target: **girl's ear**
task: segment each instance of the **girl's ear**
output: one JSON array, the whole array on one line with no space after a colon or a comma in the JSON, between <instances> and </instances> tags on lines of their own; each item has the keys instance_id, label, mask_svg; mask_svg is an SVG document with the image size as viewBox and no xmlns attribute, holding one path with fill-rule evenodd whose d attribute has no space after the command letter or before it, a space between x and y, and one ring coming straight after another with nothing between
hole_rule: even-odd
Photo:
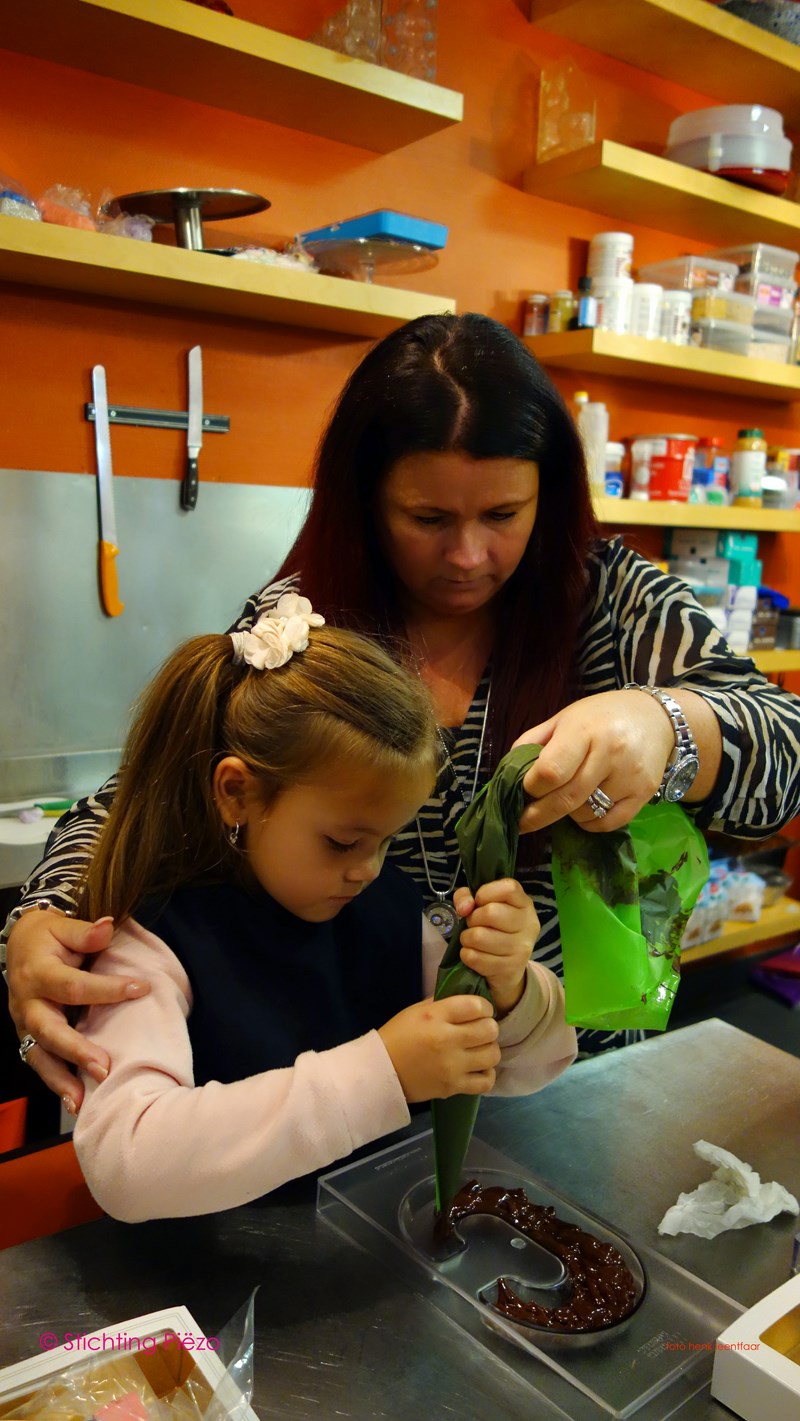
<instances>
[{"instance_id":1,"label":"girl's ear","mask_svg":"<svg viewBox=\"0 0 800 1421\"><path fill-rule=\"evenodd\" d=\"M246 823L248 806L251 799L250 791L253 783L253 774L238 756L226 756L216 766L212 781L214 798L223 821L228 826Z\"/></svg>"}]
</instances>

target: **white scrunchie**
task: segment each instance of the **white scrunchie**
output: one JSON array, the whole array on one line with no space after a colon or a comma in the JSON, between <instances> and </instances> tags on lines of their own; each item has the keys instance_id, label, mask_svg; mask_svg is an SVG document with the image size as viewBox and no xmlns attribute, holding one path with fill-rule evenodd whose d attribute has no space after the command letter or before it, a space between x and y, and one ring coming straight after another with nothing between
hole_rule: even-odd
<instances>
[{"instance_id":1,"label":"white scrunchie","mask_svg":"<svg viewBox=\"0 0 800 1421\"><path fill-rule=\"evenodd\" d=\"M306 650L309 642L309 628L325 625L325 618L321 615L313 612L310 601L296 593L284 593L273 610L262 615L250 631L231 633L234 650L233 664L245 663L257 669L275 669L287 663L294 653Z\"/></svg>"}]
</instances>

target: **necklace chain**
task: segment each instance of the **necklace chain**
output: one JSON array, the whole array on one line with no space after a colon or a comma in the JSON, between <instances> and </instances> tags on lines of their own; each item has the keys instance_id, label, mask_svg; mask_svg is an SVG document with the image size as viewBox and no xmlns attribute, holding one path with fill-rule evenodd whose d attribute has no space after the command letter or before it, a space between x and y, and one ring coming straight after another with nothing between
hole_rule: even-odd
<instances>
[{"instance_id":1,"label":"necklace chain","mask_svg":"<svg viewBox=\"0 0 800 1421\"><path fill-rule=\"evenodd\" d=\"M446 759L458 788L465 808L471 804L476 794L486 735L491 695L491 679L487 692L473 777L471 787L467 790L456 769L441 731L439 733L445 753ZM418 814L415 820L426 880L431 894L442 904L447 902L454 890L461 868L461 861L459 857L453 878L446 890L437 890L433 884L421 826Z\"/></svg>"}]
</instances>

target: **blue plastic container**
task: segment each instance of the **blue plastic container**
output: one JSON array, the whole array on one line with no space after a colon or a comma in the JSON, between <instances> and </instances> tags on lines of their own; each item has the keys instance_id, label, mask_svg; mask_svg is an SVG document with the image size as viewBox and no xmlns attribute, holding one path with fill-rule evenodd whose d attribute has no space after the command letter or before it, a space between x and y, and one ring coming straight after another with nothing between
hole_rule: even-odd
<instances>
[{"instance_id":1,"label":"blue plastic container","mask_svg":"<svg viewBox=\"0 0 800 1421\"><path fill-rule=\"evenodd\" d=\"M360 238L392 240L412 243L432 249L440 249L445 246L449 229L443 225L391 210L381 209L320 228L300 233L297 238L304 243L339 239L343 240Z\"/></svg>"}]
</instances>

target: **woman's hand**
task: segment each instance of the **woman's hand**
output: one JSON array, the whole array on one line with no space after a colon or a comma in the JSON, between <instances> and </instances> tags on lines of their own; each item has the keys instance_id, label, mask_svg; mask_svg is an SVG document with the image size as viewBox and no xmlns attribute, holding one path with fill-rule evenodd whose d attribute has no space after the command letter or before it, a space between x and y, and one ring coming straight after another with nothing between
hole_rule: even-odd
<instances>
[{"instance_id":1,"label":"woman's hand","mask_svg":"<svg viewBox=\"0 0 800 1421\"><path fill-rule=\"evenodd\" d=\"M456 995L437 1001L428 999L406 1008L378 1030L397 1074L406 1099L410 1103L446 1098L460 1094L483 1094L491 1091L495 1083L495 1068L500 1060L500 1050L497 1044L498 1028L489 1002L481 996Z\"/></svg>"},{"instance_id":2,"label":"woman's hand","mask_svg":"<svg viewBox=\"0 0 800 1421\"><path fill-rule=\"evenodd\" d=\"M104 917L93 924L70 918L53 909L25 912L15 924L8 938L8 968L9 1008L20 1038L29 1033L37 1043L27 1054L26 1060L49 1088L59 1095L71 1113L76 1114L84 1095L81 1081L68 1069L67 1061L85 1071L97 1081L105 1080L110 1064L109 1056L67 1024L65 1007L112 1003L145 995L151 990L147 982L80 971L84 954L96 953L108 947L113 931L113 919Z\"/></svg>"},{"instance_id":3,"label":"woman's hand","mask_svg":"<svg viewBox=\"0 0 800 1421\"><path fill-rule=\"evenodd\" d=\"M515 744L541 743L543 750L523 780L524 789L533 802L526 806L519 822L522 833L540 830L568 814L586 830L600 832L619 828L629 822L658 789L676 742L672 724L662 705L654 697L635 690L600 693L575 702L521 736ZM599 788L614 803L603 818L596 818L587 799ZM699 703L717 723L703 699L691 693L680 699Z\"/></svg>"},{"instance_id":4,"label":"woman's hand","mask_svg":"<svg viewBox=\"0 0 800 1421\"><path fill-rule=\"evenodd\" d=\"M460 942L460 956L465 965L483 976L489 985L499 1016L505 1015L517 1005L524 992L528 963L541 927L531 899L517 881L509 878L483 885L474 897L467 888L459 888L454 895L454 904L460 916L468 920L468 927L462 931Z\"/></svg>"}]
</instances>

